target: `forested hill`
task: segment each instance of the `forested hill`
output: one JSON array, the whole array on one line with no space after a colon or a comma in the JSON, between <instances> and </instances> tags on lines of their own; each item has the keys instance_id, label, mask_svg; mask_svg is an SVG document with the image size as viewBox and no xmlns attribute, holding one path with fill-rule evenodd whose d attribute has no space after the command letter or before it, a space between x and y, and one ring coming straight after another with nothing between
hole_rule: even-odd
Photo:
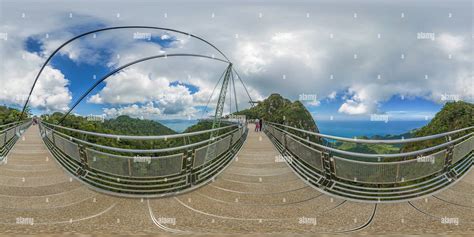
<instances>
[{"instance_id":1,"label":"forested hill","mask_svg":"<svg viewBox=\"0 0 474 237\"><path fill-rule=\"evenodd\" d=\"M13 108L11 108L4 106L0 106L0 125L15 122L19 120L21 113L21 111ZM26 114L29 114L29 110L27 106Z\"/></svg>"},{"instance_id":2,"label":"forested hill","mask_svg":"<svg viewBox=\"0 0 474 237\"><path fill-rule=\"evenodd\" d=\"M274 93L254 107L234 113L237 115L246 115L247 119L252 119L263 118L264 121L268 121L278 123L285 124L296 127L315 132L320 132L312 116L309 111L305 108L303 104L299 101L292 102L278 94Z\"/></svg>"},{"instance_id":3,"label":"forested hill","mask_svg":"<svg viewBox=\"0 0 474 237\"><path fill-rule=\"evenodd\" d=\"M176 134L176 132L156 121L143 119L134 118L124 115L102 121L92 121L86 117L70 115L63 121L62 126L84 130L102 133L129 135L159 135ZM55 124L60 120L63 115L62 113L53 113L55 114L42 116L45 121Z\"/></svg>"},{"instance_id":4,"label":"forested hill","mask_svg":"<svg viewBox=\"0 0 474 237\"><path fill-rule=\"evenodd\" d=\"M432 135L455 130L471 126L474 126L474 104L469 103L467 102L459 101L457 102L450 102L446 103L443 107L427 125L415 131L414 137L418 137ZM412 144L408 144L401 149L404 151L410 151L415 150L442 143L446 140L443 138L440 139L432 140ZM454 138L467 133L465 132L457 135L452 137Z\"/></svg>"},{"instance_id":5,"label":"forested hill","mask_svg":"<svg viewBox=\"0 0 474 237\"><path fill-rule=\"evenodd\" d=\"M156 121L150 120L143 120L135 118L130 117L125 115L123 115L114 119L104 120L104 127L122 134L139 135L175 134L177 133L175 131L167 127Z\"/></svg>"}]
</instances>

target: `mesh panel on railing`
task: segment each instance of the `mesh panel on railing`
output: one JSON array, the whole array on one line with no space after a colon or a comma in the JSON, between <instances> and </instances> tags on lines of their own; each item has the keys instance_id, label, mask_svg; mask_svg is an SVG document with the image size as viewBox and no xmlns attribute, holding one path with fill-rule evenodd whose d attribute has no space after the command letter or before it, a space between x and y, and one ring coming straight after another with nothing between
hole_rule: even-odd
<instances>
[{"instance_id":1,"label":"mesh panel on railing","mask_svg":"<svg viewBox=\"0 0 474 237\"><path fill-rule=\"evenodd\" d=\"M13 128L9 129L6 133L6 141L8 141L12 139L15 135L15 128Z\"/></svg>"},{"instance_id":2,"label":"mesh panel on railing","mask_svg":"<svg viewBox=\"0 0 474 237\"><path fill-rule=\"evenodd\" d=\"M200 166L207 162L211 161L212 160L223 153L230 148L230 141L231 135L230 135L225 138L209 145L197 149L196 148L194 157L193 168L199 167ZM215 146L215 155L209 155L207 158L207 149L212 146Z\"/></svg>"},{"instance_id":3,"label":"mesh panel on railing","mask_svg":"<svg viewBox=\"0 0 474 237\"><path fill-rule=\"evenodd\" d=\"M441 151L434 154L418 158L408 162L385 162L363 163L349 160L338 157L334 157L335 163L336 176L342 179L353 181L371 183L389 183L402 182L416 179L427 176L441 170L443 168L446 151Z\"/></svg>"},{"instance_id":4,"label":"mesh panel on railing","mask_svg":"<svg viewBox=\"0 0 474 237\"><path fill-rule=\"evenodd\" d=\"M314 149L304 144L303 144L290 136L287 136L287 148L300 159L304 161L308 164L315 168L315 169L322 170L322 163L321 152Z\"/></svg>"},{"instance_id":5,"label":"mesh panel on railing","mask_svg":"<svg viewBox=\"0 0 474 237\"><path fill-rule=\"evenodd\" d=\"M271 126L265 126L265 129L270 133L273 135L274 133L274 128Z\"/></svg>"},{"instance_id":6,"label":"mesh panel on railing","mask_svg":"<svg viewBox=\"0 0 474 237\"><path fill-rule=\"evenodd\" d=\"M193 164L193 168L199 167L200 166L204 164L206 159L207 151L208 147L212 146L216 146L216 143L212 143L214 144L207 145L203 147L196 149L195 151Z\"/></svg>"},{"instance_id":7,"label":"mesh panel on railing","mask_svg":"<svg viewBox=\"0 0 474 237\"><path fill-rule=\"evenodd\" d=\"M280 131L276 129L274 129L273 134L278 141L283 144L284 144L284 134Z\"/></svg>"},{"instance_id":8,"label":"mesh panel on railing","mask_svg":"<svg viewBox=\"0 0 474 237\"><path fill-rule=\"evenodd\" d=\"M443 150L426 156L419 156L415 161L407 163L400 165L399 175L401 181L402 177L404 181L413 180L430 175L443 169L446 157L446 152L447 151Z\"/></svg>"},{"instance_id":9,"label":"mesh panel on railing","mask_svg":"<svg viewBox=\"0 0 474 237\"><path fill-rule=\"evenodd\" d=\"M45 130L46 135L48 139L52 142L53 142L53 132L50 130Z\"/></svg>"},{"instance_id":10,"label":"mesh panel on railing","mask_svg":"<svg viewBox=\"0 0 474 237\"><path fill-rule=\"evenodd\" d=\"M453 163L455 163L463 158L468 154L474 149L474 136L454 146L453 153Z\"/></svg>"},{"instance_id":11,"label":"mesh panel on railing","mask_svg":"<svg viewBox=\"0 0 474 237\"><path fill-rule=\"evenodd\" d=\"M216 156L220 156L222 154L230 148L231 137L230 135L221 140L217 143L217 149ZM210 160L206 160L206 162L208 161Z\"/></svg>"},{"instance_id":12,"label":"mesh panel on railing","mask_svg":"<svg viewBox=\"0 0 474 237\"><path fill-rule=\"evenodd\" d=\"M128 158L122 158L118 156L110 154L99 152L89 148L87 148L86 151L88 159L88 163L90 167L108 173L123 176L130 176L129 167L130 163Z\"/></svg>"},{"instance_id":13,"label":"mesh panel on railing","mask_svg":"<svg viewBox=\"0 0 474 237\"><path fill-rule=\"evenodd\" d=\"M145 159L141 156L139 159L135 158L132 161L132 166L131 164L132 172L132 176L136 177L155 176L166 176L173 175L181 173L182 169L183 159L183 152L178 154L161 157L152 157L149 159Z\"/></svg>"},{"instance_id":14,"label":"mesh panel on railing","mask_svg":"<svg viewBox=\"0 0 474 237\"><path fill-rule=\"evenodd\" d=\"M62 151L70 157L79 162L81 161L78 144L72 142L66 139L62 138L64 140L63 144L64 150Z\"/></svg>"},{"instance_id":15,"label":"mesh panel on railing","mask_svg":"<svg viewBox=\"0 0 474 237\"><path fill-rule=\"evenodd\" d=\"M241 134L241 129L238 129L237 131L232 134L232 145L234 145L239 139L240 138L242 133Z\"/></svg>"},{"instance_id":16,"label":"mesh panel on railing","mask_svg":"<svg viewBox=\"0 0 474 237\"><path fill-rule=\"evenodd\" d=\"M7 134L3 133L1 134L0 135L0 148L4 146L5 144L6 135Z\"/></svg>"},{"instance_id":17,"label":"mesh panel on railing","mask_svg":"<svg viewBox=\"0 0 474 237\"><path fill-rule=\"evenodd\" d=\"M62 151L64 150L64 140L61 136L57 134L53 134L54 138L54 145L59 149Z\"/></svg>"}]
</instances>

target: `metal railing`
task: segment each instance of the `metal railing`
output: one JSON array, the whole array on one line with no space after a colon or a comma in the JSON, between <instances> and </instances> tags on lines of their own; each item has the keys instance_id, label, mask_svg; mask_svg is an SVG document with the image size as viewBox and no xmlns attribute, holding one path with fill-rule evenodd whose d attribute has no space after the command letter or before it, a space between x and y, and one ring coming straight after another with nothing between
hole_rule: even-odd
<instances>
[{"instance_id":1,"label":"metal railing","mask_svg":"<svg viewBox=\"0 0 474 237\"><path fill-rule=\"evenodd\" d=\"M474 126L444 133L429 136L405 139L381 140L355 139L332 136L304 130L285 125L267 122L264 128L266 132L294 172L309 184L325 193L352 200L366 202L395 202L418 198L438 192L460 179L472 166L474 158ZM401 144L424 142L445 137L447 141L429 147L413 151L390 154L376 154L341 150L327 145L323 139L327 139L358 144Z\"/></svg>"},{"instance_id":2,"label":"metal railing","mask_svg":"<svg viewBox=\"0 0 474 237\"><path fill-rule=\"evenodd\" d=\"M79 180L99 191L114 195L132 197L159 197L172 195L195 189L207 183L227 166L241 147L247 136L247 127L243 124L233 124L215 129L188 133L154 136L138 136L106 134L80 130L52 124L41 121L39 125L41 134L45 143L60 165ZM221 134L214 138L201 140L202 136L208 134L213 131L219 131ZM206 156L206 150L215 145L217 151L213 157ZM100 139L108 139L115 142L111 145L99 144ZM158 144L159 148L154 147Z\"/></svg>"},{"instance_id":3,"label":"metal railing","mask_svg":"<svg viewBox=\"0 0 474 237\"><path fill-rule=\"evenodd\" d=\"M26 129L31 125L31 120L27 120L23 121L15 122L3 125L0 125L0 162L4 161L8 153L16 142L21 136Z\"/></svg>"}]
</instances>

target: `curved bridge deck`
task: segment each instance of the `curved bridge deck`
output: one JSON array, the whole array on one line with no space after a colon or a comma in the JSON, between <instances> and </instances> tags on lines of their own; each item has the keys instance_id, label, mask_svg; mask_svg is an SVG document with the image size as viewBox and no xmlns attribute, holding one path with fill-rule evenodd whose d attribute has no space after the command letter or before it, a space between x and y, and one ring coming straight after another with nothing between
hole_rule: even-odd
<instances>
[{"instance_id":1,"label":"curved bridge deck","mask_svg":"<svg viewBox=\"0 0 474 237\"><path fill-rule=\"evenodd\" d=\"M453 186L431 197L419 200L394 204L374 204L353 202L328 196L308 186L294 174L281 157L279 153L265 134L250 131L246 142L231 165L211 183L192 192L173 197L154 199L131 199L114 197L94 192L71 177L58 165L43 143L37 126L32 126L23 135L9 154L5 164L0 166L0 233L26 234L74 232L96 234L104 233L137 234L162 233L193 234L217 234L284 233L315 234L319 233L364 234L418 234L422 233L443 234L474 234L474 173L470 172L461 180Z\"/></svg>"}]
</instances>

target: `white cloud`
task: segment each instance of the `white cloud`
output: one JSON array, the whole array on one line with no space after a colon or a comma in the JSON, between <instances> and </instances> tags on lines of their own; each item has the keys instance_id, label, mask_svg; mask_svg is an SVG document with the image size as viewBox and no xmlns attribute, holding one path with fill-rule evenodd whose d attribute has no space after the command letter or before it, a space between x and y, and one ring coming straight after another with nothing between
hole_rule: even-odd
<instances>
[{"instance_id":1,"label":"white cloud","mask_svg":"<svg viewBox=\"0 0 474 237\"><path fill-rule=\"evenodd\" d=\"M0 79L0 103L4 103L12 105L21 106L25 103L34 80L40 68L45 59L34 53L30 53L22 49L21 45L14 41L6 41L1 44L1 52L9 55L8 60L4 60L0 65L0 69L2 72ZM72 98L71 93L68 88L68 81L60 71L48 65L44 69L31 96L29 105L33 108L49 111L64 111L68 109L68 105Z\"/></svg>"},{"instance_id":2,"label":"white cloud","mask_svg":"<svg viewBox=\"0 0 474 237\"><path fill-rule=\"evenodd\" d=\"M105 81L106 85L100 92L91 96L88 102L98 104L124 105L138 103L147 103L147 107L139 107L135 105L123 108L117 111L129 111L141 109L143 111L151 111L154 115L158 111L163 114L168 114L172 115L179 114L185 114L189 112L188 108L193 106L193 97L188 89L182 85L170 85L170 80L163 77L155 77L151 75L144 74L135 68L131 68L110 77ZM150 110L150 106L154 106L149 102L153 102L158 105L160 109L154 110Z\"/></svg>"},{"instance_id":3,"label":"white cloud","mask_svg":"<svg viewBox=\"0 0 474 237\"><path fill-rule=\"evenodd\" d=\"M333 100L336 98L337 92L336 91L332 91L327 97L328 99Z\"/></svg>"},{"instance_id":4,"label":"white cloud","mask_svg":"<svg viewBox=\"0 0 474 237\"><path fill-rule=\"evenodd\" d=\"M254 73L258 73L265 72L265 67L268 63L266 58L265 57L263 50L259 45L252 42L243 42L239 43L238 50L238 54L240 54L239 59L240 57L240 67L246 75Z\"/></svg>"},{"instance_id":5,"label":"white cloud","mask_svg":"<svg viewBox=\"0 0 474 237\"><path fill-rule=\"evenodd\" d=\"M367 85L363 86L357 86L349 88L348 92L345 96L345 101L338 110L338 112L347 114L352 115L356 115L367 114L375 112L377 105L377 101L371 98L383 98L383 92L379 96L373 88L375 86Z\"/></svg>"},{"instance_id":6,"label":"white cloud","mask_svg":"<svg viewBox=\"0 0 474 237\"><path fill-rule=\"evenodd\" d=\"M158 116L162 114L160 109L155 107L153 103L154 102L150 102L146 104L141 106L136 104L115 108L106 108L104 109L104 113L109 117L114 117L122 115L129 115L138 117L151 118Z\"/></svg>"},{"instance_id":7,"label":"white cloud","mask_svg":"<svg viewBox=\"0 0 474 237\"><path fill-rule=\"evenodd\" d=\"M346 100L348 101L344 102L338 110L338 112L345 113L351 115L356 115L365 114L369 112L368 106L363 103L352 100Z\"/></svg>"},{"instance_id":8,"label":"white cloud","mask_svg":"<svg viewBox=\"0 0 474 237\"><path fill-rule=\"evenodd\" d=\"M464 38L461 36L457 36L446 33L444 33L439 36L440 37L436 37L440 44L441 48L445 51L449 53L453 53L462 49L463 49L464 45Z\"/></svg>"}]
</instances>

